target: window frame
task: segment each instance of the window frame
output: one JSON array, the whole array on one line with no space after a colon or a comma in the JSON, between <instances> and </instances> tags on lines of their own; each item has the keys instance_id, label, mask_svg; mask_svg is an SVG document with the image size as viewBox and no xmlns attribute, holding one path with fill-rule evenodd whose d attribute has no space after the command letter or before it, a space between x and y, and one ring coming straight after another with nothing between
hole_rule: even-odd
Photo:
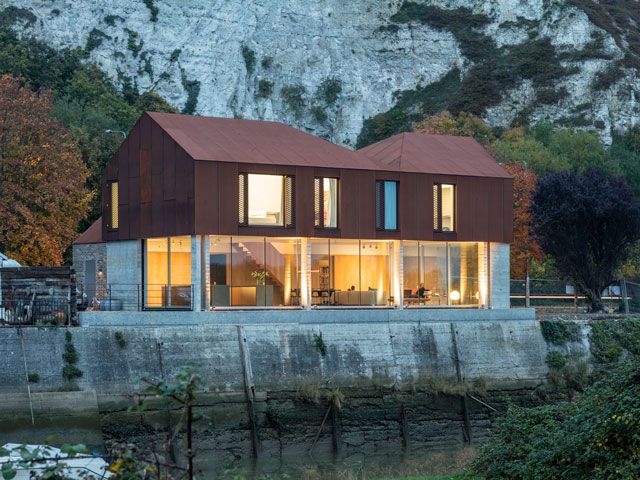
<instances>
[{"instance_id":1,"label":"window frame","mask_svg":"<svg viewBox=\"0 0 640 480\"><path fill-rule=\"evenodd\" d=\"M108 195L107 205L109 213L108 218L107 227L108 231L112 231L114 232L119 230L119 180L114 180L107 183ZM114 186L115 184L116 195L116 199L115 206L113 201L114 199L113 192L114 194ZM114 227L114 223L116 224Z\"/></svg>"},{"instance_id":2,"label":"window frame","mask_svg":"<svg viewBox=\"0 0 640 480\"><path fill-rule=\"evenodd\" d=\"M341 183L339 177L329 176L314 176L314 228L322 230L339 230L340 226L340 196ZM325 179L336 180L336 227L329 226L325 226L324 217L324 190L323 185ZM315 182L319 182L319 186L317 194L318 205L316 205L316 189L317 183ZM319 206L319 210L315 209Z\"/></svg>"},{"instance_id":3,"label":"window frame","mask_svg":"<svg viewBox=\"0 0 640 480\"><path fill-rule=\"evenodd\" d=\"M296 182L295 175L276 173L240 172L238 175L238 223L239 227L281 229L294 229L296 226L296 208L295 204L296 196ZM249 175L255 175L274 176L282 178L282 194L281 201L282 225L266 224L251 224L249 221Z\"/></svg>"},{"instance_id":4,"label":"window frame","mask_svg":"<svg viewBox=\"0 0 640 480\"><path fill-rule=\"evenodd\" d=\"M400 229L400 220L399 216L400 212L399 203L400 184L399 180L389 179L376 179L375 188L375 197L374 201L375 215L376 231L387 232L398 232ZM396 183L396 204L395 213L396 227L392 229L385 228L386 220L386 214L385 201L386 203L385 186L386 183ZM382 194L380 197L380 201L378 201L378 193L380 187Z\"/></svg>"},{"instance_id":5,"label":"window frame","mask_svg":"<svg viewBox=\"0 0 640 480\"><path fill-rule=\"evenodd\" d=\"M450 233L455 233L457 230L457 185L453 183L441 182L434 182L433 187L437 192L437 205L434 205L434 232L447 234ZM453 212L452 226L452 230L443 230L442 223L442 185L451 185L453 188L453 204L452 208ZM436 195L434 195L434 203L436 200Z\"/></svg>"}]
</instances>

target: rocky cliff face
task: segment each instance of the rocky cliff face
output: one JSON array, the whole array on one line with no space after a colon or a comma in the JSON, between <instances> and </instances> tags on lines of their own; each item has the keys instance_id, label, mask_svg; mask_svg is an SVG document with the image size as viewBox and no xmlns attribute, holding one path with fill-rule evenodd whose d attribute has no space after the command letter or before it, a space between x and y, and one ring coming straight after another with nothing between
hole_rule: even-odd
<instances>
[{"instance_id":1,"label":"rocky cliff face","mask_svg":"<svg viewBox=\"0 0 640 480\"><path fill-rule=\"evenodd\" d=\"M442 109L476 111L494 125L506 127L517 121L547 119L563 125L591 128L610 141L612 131L640 122L640 78L624 37L596 21L576 0L432 0L409 4L399 0L319 0L315 2L296 0L113 0L105 3L88 0L3 0L13 27L24 35L33 35L58 47L81 47L118 83L132 82L142 91L154 90L187 113L279 120L346 145L360 143L408 126L424 115Z\"/></svg>"}]
</instances>

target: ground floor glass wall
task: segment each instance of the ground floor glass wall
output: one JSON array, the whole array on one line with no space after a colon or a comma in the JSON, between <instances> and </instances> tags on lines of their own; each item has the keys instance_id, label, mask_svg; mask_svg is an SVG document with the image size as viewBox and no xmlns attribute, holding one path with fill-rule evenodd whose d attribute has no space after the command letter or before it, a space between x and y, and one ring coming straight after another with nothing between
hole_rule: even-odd
<instances>
[{"instance_id":1,"label":"ground floor glass wall","mask_svg":"<svg viewBox=\"0 0 640 480\"><path fill-rule=\"evenodd\" d=\"M480 255L480 243L410 242L404 241L403 246L403 299L405 306L445 306L476 305L480 304L480 287L479 276L481 256Z\"/></svg>"},{"instance_id":2,"label":"ground floor glass wall","mask_svg":"<svg viewBox=\"0 0 640 480\"><path fill-rule=\"evenodd\" d=\"M145 275L145 284L144 295L146 307L155 308L173 307L182 308L191 308L192 293L191 288L191 237L187 236L146 239L145 244L145 257L144 261Z\"/></svg>"},{"instance_id":3,"label":"ground floor glass wall","mask_svg":"<svg viewBox=\"0 0 640 480\"><path fill-rule=\"evenodd\" d=\"M329 239L309 239L311 254L311 304L318 305L354 306L360 305L371 306L386 306L392 301L393 262L393 241L376 241Z\"/></svg>"},{"instance_id":4,"label":"ground floor glass wall","mask_svg":"<svg viewBox=\"0 0 640 480\"><path fill-rule=\"evenodd\" d=\"M227 237L211 236L209 256L211 299L211 305L215 307L236 306L296 306L300 304L300 285L301 243L300 239L253 237Z\"/></svg>"}]
</instances>

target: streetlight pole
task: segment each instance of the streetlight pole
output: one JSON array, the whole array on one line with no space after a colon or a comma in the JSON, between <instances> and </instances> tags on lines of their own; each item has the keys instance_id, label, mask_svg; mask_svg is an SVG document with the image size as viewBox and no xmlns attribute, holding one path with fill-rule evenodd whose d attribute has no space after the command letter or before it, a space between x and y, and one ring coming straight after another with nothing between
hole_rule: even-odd
<instances>
[{"instance_id":1,"label":"streetlight pole","mask_svg":"<svg viewBox=\"0 0 640 480\"><path fill-rule=\"evenodd\" d=\"M124 140L126 137L126 133L123 131L118 130L106 129L104 132L104 133L109 134L121 134Z\"/></svg>"}]
</instances>

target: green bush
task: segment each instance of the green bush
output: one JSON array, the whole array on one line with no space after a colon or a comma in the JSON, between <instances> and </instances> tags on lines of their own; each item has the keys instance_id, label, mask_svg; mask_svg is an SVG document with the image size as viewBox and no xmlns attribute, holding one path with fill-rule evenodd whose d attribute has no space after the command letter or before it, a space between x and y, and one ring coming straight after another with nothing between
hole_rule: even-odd
<instances>
[{"instance_id":1,"label":"green bush","mask_svg":"<svg viewBox=\"0 0 640 480\"><path fill-rule=\"evenodd\" d=\"M258 89L256 93L256 98L266 98L272 95L274 83L264 79L260 79L258 85Z\"/></svg>"},{"instance_id":2,"label":"green bush","mask_svg":"<svg viewBox=\"0 0 640 480\"><path fill-rule=\"evenodd\" d=\"M300 118L304 112L304 110L306 103L304 96L306 93L306 88L302 85L290 85L281 87L280 94L288 109L296 118Z\"/></svg>"},{"instance_id":3,"label":"green bush","mask_svg":"<svg viewBox=\"0 0 640 480\"><path fill-rule=\"evenodd\" d=\"M540 322L542 335L547 343L562 346L569 342L575 342L580 340L580 327L576 323L564 321L548 320L544 320Z\"/></svg>"},{"instance_id":4,"label":"green bush","mask_svg":"<svg viewBox=\"0 0 640 480\"><path fill-rule=\"evenodd\" d=\"M248 74L251 75L254 70L256 62L256 57L255 53L252 49L245 45L243 45L241 51L245 64Z\"/></svg>"},{"instance_id":5,"label":"green bush","mask_svg":"<svg viewBox=\"0 0 640 480\"><path fill-rule=\"evenodd\" d=\"M547 352L546 362L550 369L555 369L559 370L565 366L567 362L566 357L560 352L555 351Z\"/></svg>"},{"instance_id":6,"label":"green bush","mask_svg":"<svg viewBox=\"0 0 640 480\"><path fill-rule=\"evenodd\" d=\"M131 51L134 57L137 57L143 47L144 42L141 38L138 44L137 41L139 37L138 32L127 30L128 34L127 44L127 48Z\"/></svg>"},{"instance_id":7,"label":"green bush","mask_svg":"<svg viewBox=\"0 0 640 480\"><path fill-rule=\"evenodd\" d=\"M576 396L573 401L533 408L510 407L507 413L497 421L497 426L488 443L483 446L470 469L485 479L608 479L613 478L628 479L640 477L640 364L637 360L625 364L621 364L609 372L606 377Z\"/></svg>"},{"instance_id":8,"label":"green bush","mask_svg":"<svg viewBox=\"0 0 640 480\"><path fill-rule=\"evenodd\" d=\"M100 30L94 27L89 33L85 47L85 52L89 53L102 44L104 39L111 39L111 37Z\"/></svg>"},{"instance_id":9,"label":"green bush","mask_svg":"<svg viewBox=\"0 0 640 480\"><path fill-rule=\"evenodd\" d=\"M633 355L640 355L640 319L634 318L635 319L613 320L594 320L590 322L591 330L589 337L591 354L599 362L605 364L613 363L619 360L623 352L626 351Z\"/></svg>"}]
</instances>

